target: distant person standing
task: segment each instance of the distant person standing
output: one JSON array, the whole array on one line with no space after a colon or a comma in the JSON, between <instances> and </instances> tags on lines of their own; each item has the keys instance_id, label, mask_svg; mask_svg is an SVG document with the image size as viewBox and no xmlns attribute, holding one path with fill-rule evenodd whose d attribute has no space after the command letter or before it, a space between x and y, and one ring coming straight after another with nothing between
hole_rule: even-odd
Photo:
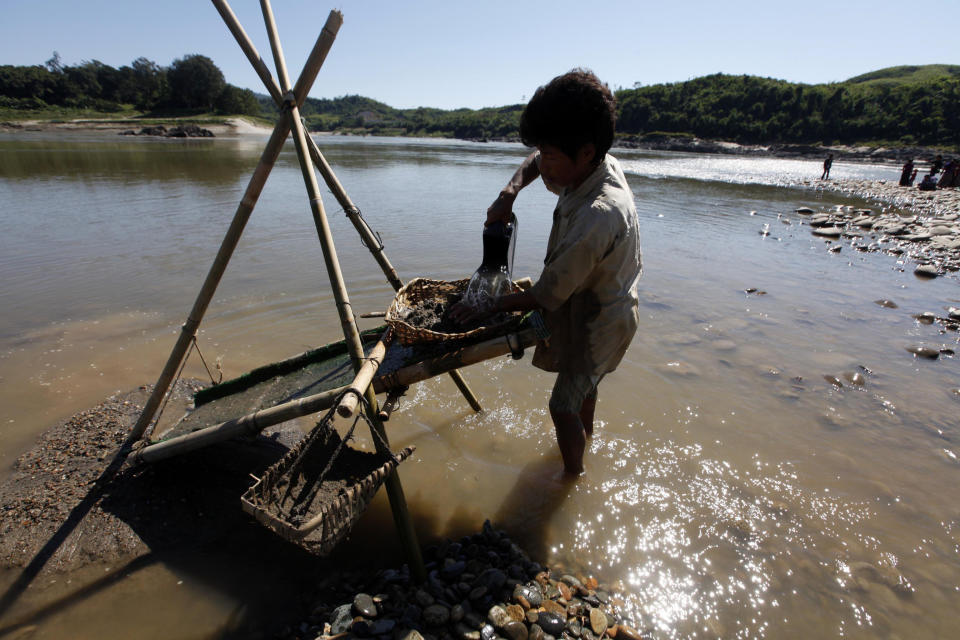
<instances>
[{"instance_id":1,"label":"distant person standing","mask_svg":"<svg viewBox=\"0 0 960 640\"><path fill-rule=\"evenodd\" d=\"M931 165L930 174L935 176L939 172L943 166L942 156L939 153L935 158Z\"/></svg>"},{"instance_id":2,"label":"distant person standing","mask_svg":"<svg viewBox=\"0 0 960 640\"><path fill-rule=\"evenodd\" d=\"M952 159L947 162L940 179L938 183L938 188L947 188L960 186L960 161Z\"/></svg>"},{"instance_id":3,"label":"distant person standing","mask_svg":"<svg viewBox=\"0 0 960 640\"><path fill-rule=\"evenodd\" d=\"M829 179L829 176L833 161L833 155L834 154L830 153L823 163L823 172L821 176L821 180Z\"/></svg>"},{"instance_id":4,"label":"distant person standing","mask_svg":"<svg viewBox=\"0 0 960 640\"><path fill-rule=\"evenodd\" d=\"M912 176L914 169L913 159L909 158L903 166L899 184L901 186L910 186L912 183Z\"/></svg>"}]
</instances>

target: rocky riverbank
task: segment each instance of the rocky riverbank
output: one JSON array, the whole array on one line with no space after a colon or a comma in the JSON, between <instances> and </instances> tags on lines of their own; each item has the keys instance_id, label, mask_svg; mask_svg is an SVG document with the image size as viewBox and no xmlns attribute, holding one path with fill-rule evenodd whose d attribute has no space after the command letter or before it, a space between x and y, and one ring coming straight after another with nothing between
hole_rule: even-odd
<instances>
[{"instance_id":1,"label":"rocky riverbank","mask_svg":"<svg viewBox=\"0 0 960 640\"><path fill-rule=\"evenodd\" d=\"M335 638L370 638L404 640L556 640L598 640L609 638L636 640L646 637L624 621L617 608L622 605L616 596L592 577L553 571L532 560L504 532L495 530L488 520L479 532L456 541L447 540L424 551L428 578L423 584L414 584L407 566L383 570L372 576L335 576L327 579L310 617L283 630L281 637L290 640L331 640Z\"/></svg>"},{"instance_id":2,"label":"rocky riverbank","mask_svg":"<svg viewBox=\"0 0 960 640\"><path fill-rule=\"evenodd\" d=\"M826 146L822 145L775 143L767 144L743 144L727 141L702 139L692 136L686 136L662 134L650 134L646 135L619 135L615 141L615 146L623 148L749 156L796 158L815 158L821 160L832 153L837 161L879 162L901 163L910 157L924 161L931 160L938 154L950 155L950 151L921 147L900 147L837 145Z\"/></svg>"},{"instance_id":3,"label":"rocky riverbank","mask_svg":"<svg viewBox=\"0 0 960 640\"><path fill-rule=\"evenodd\" d=\"M932 191L921 191L914 187L904 187L884 181L860 180L808 180L798 185L823 191L833 191L872 202L876 207L870 209L843 205L827 209L799 208L796 213L805 215L814 235L830 240L849 243L850 248L857 251L878 251L908 258L916 264L915 271L921 277L935 277L960 270L960 189L955 188ZM840 243L830 248L835 251L843 250Z\"/></svg>"}]
</instances>

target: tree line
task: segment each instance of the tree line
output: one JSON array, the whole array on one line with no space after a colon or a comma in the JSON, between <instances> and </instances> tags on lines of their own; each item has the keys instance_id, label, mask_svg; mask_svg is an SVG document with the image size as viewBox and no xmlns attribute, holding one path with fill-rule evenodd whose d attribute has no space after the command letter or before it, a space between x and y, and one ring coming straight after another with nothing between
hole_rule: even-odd
<instances>
[{"instance_id":1,"label":"tree line","mask_svg":"<svg viewBox=\"0 0 960 640\"><path fill-rule=\"evenodd\" d=\"M883 76L875 72L843 83L808 85L752 76L711 75L680 83L663 84L618 91L618 131L630 134L648 134L654 132L688 133L703 138L730 140L743 143L793 143L854 144L860 142L883 142L906 145L914 144L960 146L960 74L948 74L923 82L878 82Z\"/></svg>"},{"instance_id":2,"label":"tree line","mask_svg":"<svg viewBox=\"0 0 960 640\"><path fill-rule=\"evenodd\" d=\"M60 107L108 112L121 111L126 104L145 112L186 111L261 115L260 103L253 92L227 83L221 70L206 56L195 54L176 59L170 66L164 67L142 56L130 64L115 68L96 60L87 61L75 66L62 65L59 54L55 53L44 65L22 66L0 65L0 107L31 111Z\"/></svg>"},{"instance_id":3,"label":"tree line","mask_svg":"<svg viewBox=\"0 0 960 640\"><path fill-rule=\"evenodd\" d=\"M749 143L845 144L874 143L960 147L960 66L928 65L916 67L892 67L838 83L810 85L754 76L716 74L682 82L618 89L618 133L625 136L674 135ZM228 84L219 68L206 55L186 55L165 68L143 57L117 69L94 59L75 66L63 66L57 53L42 66L0 66L0 108L38 110L53 106L119 112L126 104L146 112L208 112L274 117L279 113L270 97ZM329 99L307 98L301 111L312 130L357 132L378 135L436 136L470 139L516 139L523 105L475 109L444 110L432 108L398 109L366 97L355 95Z\"/></svg>"}]
</instances>

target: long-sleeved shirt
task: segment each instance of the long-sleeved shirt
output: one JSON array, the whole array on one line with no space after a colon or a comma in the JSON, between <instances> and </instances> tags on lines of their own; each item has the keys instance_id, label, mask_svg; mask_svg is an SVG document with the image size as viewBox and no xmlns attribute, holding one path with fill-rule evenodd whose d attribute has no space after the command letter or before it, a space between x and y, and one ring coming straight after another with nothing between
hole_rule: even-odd
<instances>
[{"instance_id":1,"label":"long-sleeved shirt","mask_svg":"<svg viewBox=\"0 0 960 640\"><path fill-rule=\"evenodd\" d=\"M577 189L562 191L555 210L542 274L531 290L544 315L551 337L537 345L533 365L545 370L600 375L613 371L622 359L634 335L639 322L637 285L642 269L639 227L633 196L618 161L608 154ZM547 184L548 190L559 191Z\"/></svg>"}]
</instances>

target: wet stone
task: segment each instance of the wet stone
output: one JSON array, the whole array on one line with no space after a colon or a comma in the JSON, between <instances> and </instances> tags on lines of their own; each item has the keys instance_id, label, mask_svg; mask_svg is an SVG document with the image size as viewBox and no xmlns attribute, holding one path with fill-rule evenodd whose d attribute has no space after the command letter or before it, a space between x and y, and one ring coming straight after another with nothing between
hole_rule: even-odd
<instances>
[{"instance_id":1,"label":"wet stone","mask_svg":"<svg viewBox=\"0 0 960 640\"><path fill-rule=\"evenodd\" d=\"M466 569L466 561L456 561L446 564L440 572L442 577L447 580L451 580L460 576Z\"/></svg>"},{"instance_id":2,"label":"wet stone","mask_svg":"<svg viewBox=\"0 0 960 640\"><path fill-rule=\"evenodd\" d=\"M446 606L439 604L435 604L424 609L422 617L425 624L432 627L439 627L444 626L450 621L450 611Z\"/></svg>"},{"instance_id":3,"label":"wet stone","mask_svg":"<svg viewBox=\"0 0 960 640\"><path fill-rule=\"evenodd\" d=\"M921 345L914 345L906 348L908 351L918 357L930 359L937 359L940 355L940 351L941 350Z\"/></svg>"},{"instance_id":4,"label":"wet stone","mask_svg":"<svg viewBox=\"0 0 960 640\"><path fill-rule=\"evenodd\" d=\"M404 609L401 618L409 626L419 622L422 614L422 608L414 604L408 604Z\"/></svg>"},{"instance_id":5,"label":"wet stone","mask_svg":"<svg viewBox=\"0 0 960 640\"><path fill-rule=\"evenodd\" d=\"M539 612L535 610L531 609L526 612L525 617L527 623L532 624L536 623L539 616ZM960 390L954 390L957 396L960 397Z\"/></svg>"},{"instance_id":6,"label":"wet stone","mask_svg":"<svg viewBox=\"0 0 960 640\"><path fill-rule=\"evenodd\" d=\"M874 300L874 304L886 308L897 309L898 305L894 302L890 300L884 299Z\"/></svg>"},{"instance_id":7,"label":"wet stone","mask_svg":"<svg viewBox=\"0 0 960 640\"><path fill-rule=\"evenodd\" d=\"M863 386L866 381L864 375L859 372L844 372L844 377L849 383L855 386Z\"/></svg>"},{"instance_id":8,"label":"wet stone","mask_svg":"<svg viewBox=\"0 0 960 640\"><path fill-rule=\"evenodd\" d=\"M511 621L501 629L508 640L528 640L528 629L524 623L517 621Z\"/></svg>"},{"instance_id":9,"label":"wet stone","mask_svg":"<svg viewBox=\"0 0 960 640\"><path fill-rule=\"evenodd\" d=\"M530 603L532 607L540 607L543 601L543 596L540 588L536 585L528 585L526 588L526 592L525 596Z\"/></svg>"},{"instance_id":10,"label":"wet stone","mask_svg":"<svg viewBox=\"0 0 960 640\"><path fill-rule=\"evenodd\" d=\"M565 618L555 613L546 611L539 614L538 623L545 633L555 636L559 636L566 627L566 622Z\"/></svg>"},{"instance_id":11,"label":"wet stone","mask_svg":"<svg viewBox=\"0 0 960 640\"><path fill-rule=\"evenodd\" d=\"M416 602L422 607L427 607L434 604L435 600L433 596L424 590L419 588L414 595Z\"/></svg>"},{"instance_id":12,"label":"wet stone","mask_svg":"<svg viewBox=\"0 0 960 640\"><path fill-rule=\"evenodd\" d=\"M497 636L496 632L493 626L489 624L484 624L480 630L480 635L482 640L494 640Z\"/></svg>"},{"instance_id":13,"label":"wet stone","mask_svg":"<svg viewBox=\"0 0 960 640\"><path fill-rule=\"evenodd\" d=\"M389 619L383 619L368 623L371 635L378 636L390 634L396 625L396 621Z\"/></svg>"},{"instance_id":14,"label":"wet stone","mask_svg":"<svg viewBox=\"0 0 960 640\"><path fill-rule=\"evenodd\" d=\"M525 614L524 609L520 606L515 604L511 604L506 607L506 612L509 617L514 621L521 622L525 618Z\"/></svg>"},{"instance_id":15,"label":"wet stone","mask_svg":"<svg viewBox=\"0 0 960 640\"><path fill-rule=\"evenodd\" d=\"M939 271L935 265L929 264L921 264L923 265L918 265L914 271L914 274L921 277L930 278L934 278L939 276Z\"/></svg>"},{"instance_id":16,"label":"wet stone","mask_svg":"<svg viewBox=\"0 0 960 640\"><path fill-rule=\"evenodd\" d=\"M489 609L487 616L488 621L497 628L502 628L513 619L503 607L495 605Z\"/></svg>"},{"instance_id":17,"label":"wet stone","mask_svg":"<svg viewBox=\"0 0 960 640\"><path fill-rule=\"evenodd\" d=\"M528 640L544 640L545 635L543 629L536 623L531 623L528 632Z\"/></svg>"},{"instance_id":18,"label":"wet stone","mask_svg":"<svg viewBox=\"0 0 960 640\"><path fill-rule=\"evenodd\" d=\"M582 624L575 618L572 618L567 621L566 630L568 633L574 637L578 638L582 635L583 628Z\"/></svg>"},{"instance_id":19,"label":"wet stone","mask_svg":"<svg viewBox=\"0 0 960 640\"><path fill-rule=\"evenodd\" d=\"M547 612L564 616L566 615L566 608L558 603L551 599L547 599L542 602L542 606L546 612Z\"/></svg>"},{"instance_id":20,"label":"wet stone","mask_svg":"<svg viewBox=\"0 0 960 640\"><path fill-rule=\"evenodd\" d=\"M506 581L507 575L499 569L492 568L486 570L478 576L477 581L479 585L486 586L489 590L494 591L502 587Z\"/></svg>"},{"instance_id":21,"label":"wet stone","mask_svg":"<svg viewBox=\"0 0 960 640\"><path fill-rule=\"evenodd\" d=\"M589 618L591 630L598 635L603 633L608 628L608 622L606 614L598 608L594 608L590 610Z\"/></svg>"},{"instance_id":22,"label":"wet stone","mask_svg":"<svg viewBox=\"0 0 960 640\"><path fill-rule=\"evenodd\" d=\"M351 609L353 605L345 604L334 609L331 619L331 633L335 635L341 633L346 632L351 626L353 621Z\"/></svg>"},{"instance_id":23,"label":"wet stone","mask_svg":"<svg viewBox=\"0 0 960 640\"><path fill-rule=\"evenodd\" d=\"M364 593L358 593L353 601L353 610L356 615L359 615L369 619L375 618L378 614L378 609L371 596Z\"/></svg>"},{"instance_id":24,"label":"wet stone","mask_svg":"<svg viewBox=\"0 0 960 640\"><path fill-rule=\"evenodd\" d=\"M478 586L472 590L469 594L469 599L474 601L482 598L486 595L488 591L487 587L483 586Z\"/></svg>"},{"instance_id":25,"label":"wet stone","mask_svg":"<svg viewBox=\"0 0 960 640\"><path fill-rule=\"evenodd\" d=\"M454 628L455 636L461 640L481 640L481 635L479 630L473 629L462 623L457 623Z\"/></svg>"}]
</instances>

